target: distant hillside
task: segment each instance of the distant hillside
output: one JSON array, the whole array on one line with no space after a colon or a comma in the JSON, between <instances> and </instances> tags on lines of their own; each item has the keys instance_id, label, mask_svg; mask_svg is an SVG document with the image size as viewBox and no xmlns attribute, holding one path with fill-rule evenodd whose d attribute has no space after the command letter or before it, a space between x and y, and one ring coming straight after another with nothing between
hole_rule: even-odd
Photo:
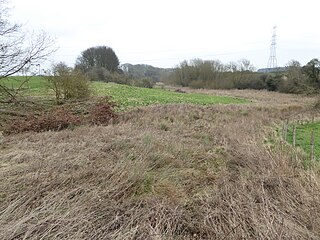
<instances>
[{"instance_id":1,"label":"distant hillside","mask_svg":"<svg viewBox=\"0 0 320 240\"><path fill-rule=\"evenodd\" d=\"M121 69L127 74L131 77L135 79L148 78L149 78L155 81L160 81L161 77L162 77L172 72L172 69L170 68L159 68L151 66L152 65L140 64L133 65L128 63L127 63L122 65L121 64Z\"/></svg>"},{"instance_id":2,"label":"distant hillside","mask_svg":"<svg viewBox=\"0 0 320 240\"><path fill-rule=\"evenodd\" d=\"M275 68L262 68L257 70L257 72L264 73L272 73L281 72L285 72L289 69L286 67L279 67Z\"/></svg>"}]
</instances>

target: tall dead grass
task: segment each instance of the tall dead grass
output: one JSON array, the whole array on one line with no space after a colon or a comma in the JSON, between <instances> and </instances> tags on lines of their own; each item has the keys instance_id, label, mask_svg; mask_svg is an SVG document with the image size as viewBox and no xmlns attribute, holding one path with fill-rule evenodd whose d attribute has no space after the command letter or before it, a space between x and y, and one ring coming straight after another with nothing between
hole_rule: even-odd
<instances>
[{"instance_id":1,"label":"tall dead grass","mask_svg":"<svg viewBox=\"0 0 320 240\"><path fill-rule=\"evenodd\" d=\"M119 117L119 123L103 127L79 127L72 131L34 133L6 136L0 146L0 239L320 239L320 223L319 166L307 171L302 165L303 156L295 154L291 148L278 142L274 130L274 123L300 108L279 108L255 106L216 106L208 107L185 105L170 105L135 109ZM269 145L268 140L276 141Z\"/></svg>"}]
</instances>

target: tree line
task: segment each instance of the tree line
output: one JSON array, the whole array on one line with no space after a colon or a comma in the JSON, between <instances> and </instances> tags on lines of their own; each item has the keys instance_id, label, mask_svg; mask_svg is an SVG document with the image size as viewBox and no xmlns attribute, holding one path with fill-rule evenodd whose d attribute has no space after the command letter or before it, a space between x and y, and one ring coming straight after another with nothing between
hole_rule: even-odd
<instances>
[{"instance_id":1,"label":"tree line","mask_svg":"<svg viewBox=\"0 0 320 240\"><path fill-rule=\"evenodd\" d=\"M290 93L309 93L316 92L320 87L320 61L316 58L309 61L306 65L302 66L298 61L292 60L285 67L278 71L275 68L275 71L270 73L264 73L256 72L254 67L249 60L243 59L236 62L232 62L225 64L218 60L206 60L196 59L181 62L164 80L167 83L184 87L218 89L266 89L272 91L276 91Z\"/></svg>"},{"instance_id":2,"label":"tree line","mask_svg":"<svg viewBox=\"0 0 320 240\"><path fill-rule=\"evenodd\" d=\"M94 46L81 52L72 68L61 62L53 65L51 69L45 74L59 102L64 99L85 97L89 95L88 81L98 81L113 82L151 88L156 82L161 81L166 83L185 87L219 89L266 89L272 91L292 93L306 93L315 92L320 89L320 61L316 57L303 66L297 61L293 60L289 62L283 71L276 71L272 73L262 73L256 72L254 67L248 59L242 59L235 62L223 63L219 60L209 60L195 59L182 62L173 69L162 69L143 64L137 65L126 64L121 66L119 59L114 50L107 46ZM55 51L54 42L47 34L41 32L37 35L29 35L23 32L21 25L11 23L8 18L8 10L5 6L5 0L0 0L0 100L6 98L14 102L18 91L28 79L22 82L18 89L11 89L2 83L4 79L30 69L35 66L39 66L42 61L46 59ZM26 42L31 43L26 46Z\"/></svg>"}]
</instances>

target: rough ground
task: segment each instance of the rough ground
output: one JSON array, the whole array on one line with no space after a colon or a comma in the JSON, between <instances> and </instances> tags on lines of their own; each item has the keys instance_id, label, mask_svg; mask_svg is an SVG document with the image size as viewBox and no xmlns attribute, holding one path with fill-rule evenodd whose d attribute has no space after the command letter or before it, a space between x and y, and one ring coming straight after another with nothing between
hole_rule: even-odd
<instances>
[{"instance_id":1,"label":"rough ground","mask_svg":"<svg viewBox=\"0 0 320 240\"><path fill-rule=\"evenodd\" d=\"M310 169L305 168L305 155L282 143L275 131L284 119L318 115L311 107L315 98L255 91L208 91L212 93L246 97L254 102L246 105L219 105L213 106L173 105L138 108L122 114L118 123L104 127L80 127L59 132L29 133L6 136L0 144L0 239L320 239L320 167L316 164Z\"/></svg>"}]
</instances>

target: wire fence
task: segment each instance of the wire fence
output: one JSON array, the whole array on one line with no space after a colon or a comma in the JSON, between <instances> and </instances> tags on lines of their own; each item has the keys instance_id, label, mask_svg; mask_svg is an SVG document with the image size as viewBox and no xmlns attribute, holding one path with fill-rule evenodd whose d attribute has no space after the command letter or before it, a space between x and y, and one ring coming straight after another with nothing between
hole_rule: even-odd
<instances>
[{"instance_id":1,"label":"wire fence","mask_svg":"<svg viewBox=\"0 0 320 240\"><path fill-rule=\"evenodd\" d=\"M314 115L311 116L306 118L302 113L297 119L293 120L286 119L283 121L281 133L281 138L283 143L291 143L293 148L296 150L298 148L302 148L305 152L309 152L308 160L310 160L310 165L313 165L317 160L318 162L318 157L316 154L316 147L318 143L320 146L320 142L316 143L316 136L317 132L315 128L311 127L308 136L304 133L303 136L305 139L302 141L306 144L303 147L300 140L300 144L298 143L297 138L297 137L301 138L299 130L301 130L303 125L309 124L318 123L318 121L320 126L320 120L316 119ZM320 133L319 131L319 135L320 137Z\"/></svg>"}]
</instances>

